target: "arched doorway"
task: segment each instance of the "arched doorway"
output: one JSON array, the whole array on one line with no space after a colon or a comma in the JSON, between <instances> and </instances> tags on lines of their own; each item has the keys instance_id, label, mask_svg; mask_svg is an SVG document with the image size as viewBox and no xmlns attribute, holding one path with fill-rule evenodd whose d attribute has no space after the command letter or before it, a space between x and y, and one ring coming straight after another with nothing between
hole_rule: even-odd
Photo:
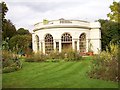
<instances>
[{"instance_id":1,"label":"arched doorway","mask_svg":"<svg viewBox=\"0 0 120 90\"><path fill-rule=\"evenodd\" d=\"M37 34L35 37L36 44L36 48L38 52L39 50L39 36Z\"/></svg>"},{"instance_id":2,"label":"arched doorway","mask_svg":"<svg viewBox=\"0 0 120 90\"><path fill-rule=\"evenodd\" d=\"M47 34L45 37L45 53L49 54L49 53L53 51L53 36L51 34Z\"/></svg>"},{"instance_id":3,"label":"arched doorway","mask_svg":"<svg viewBox=\"0 0 120 90\"><path fill-rule=\"evenodd\" d=\"M80 52L86 52L86 35L87 34L83 33L79 36L79 48Z\"/></svg>"},{"instance_id":4,"label":"arched doorway","mask_svg":"<svg viewBox=\"0 0 120 90\"><path fill-rule=\"evenodd\" d=\"M68 33L64 33L61 38L62 48L62 50L71 49L72 49L72 36Z\"/></svg>"}]
</instances>

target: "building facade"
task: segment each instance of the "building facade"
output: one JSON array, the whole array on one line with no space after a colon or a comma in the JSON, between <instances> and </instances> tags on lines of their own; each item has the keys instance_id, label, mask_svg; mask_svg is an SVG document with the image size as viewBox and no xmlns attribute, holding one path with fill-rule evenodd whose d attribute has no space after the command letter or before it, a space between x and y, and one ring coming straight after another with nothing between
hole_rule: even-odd
<instances>
[{"instance_id":1,"label":"building facade","mask_svg":"<svg viewBox=\"0 0 120 90\"><path fill-rule=\"evenodd\" d=\"M90 48L96 55L98 52L98 50L101 50L101 36L100 23L98 22L90 22L78 20L66 20L62 18L63 19L55 20L50 20L52 21L45 20L34 25L35 28L34 29L32 35L32 37L33 51L36 52L49 53L54 51L58 52L62 52L62 50L67 49L72 49L79 52L86 52L90 51Z\"/></svg>"}]
</instances>

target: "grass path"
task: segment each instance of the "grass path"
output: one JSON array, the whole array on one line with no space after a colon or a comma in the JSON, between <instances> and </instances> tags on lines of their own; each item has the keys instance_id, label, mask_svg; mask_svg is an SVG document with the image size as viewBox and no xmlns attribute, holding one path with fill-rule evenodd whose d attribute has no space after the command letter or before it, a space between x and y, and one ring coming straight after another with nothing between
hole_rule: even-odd
<instances>
[{"instance_id":1,"label":"grass path","mask_svg":"<svg viewBox=\"0 0 120 90\"><path fill-rule=\"evenodd\" d=\"M17 88L51 88L116 88L118 87L117 83L94 79L90 79L87 75L86 73L89 68L90 62L90 60L83 60L85 61L75 62L48 62L36 63L38 62L31 63L27 62L23 62L23 68L20 70L16 72L8 73L3 74L3 88L11 87L12 88L16 87Z\"/></svg>"}]
</instances>

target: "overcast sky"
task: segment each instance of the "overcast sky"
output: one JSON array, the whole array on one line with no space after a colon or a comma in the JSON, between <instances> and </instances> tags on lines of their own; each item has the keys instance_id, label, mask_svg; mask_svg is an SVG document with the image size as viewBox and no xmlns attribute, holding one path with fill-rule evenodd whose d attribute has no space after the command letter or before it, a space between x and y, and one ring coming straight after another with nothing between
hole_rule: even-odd
<instances>
[{"instance_id":1,"label":"overcast sky","mask_svg":"<svg viewBox=\"0 0 120 90\"><path fill-rule=\"evenodd\" d=\"M26 29L29 29L30 31L34 29L34 24L38 22L40 22L44 19L53 20L62 18L67 19L73 19L84 20L92 22L101 18L102 19L107 19L107 15L110 11L109 7L112 2L115 1L120 1L118 0L2 0L5 1L9 10L7 13L6 18L11 20L14 25L15 25L17 29L22 27Z\"/></svg>"}]
</instances>

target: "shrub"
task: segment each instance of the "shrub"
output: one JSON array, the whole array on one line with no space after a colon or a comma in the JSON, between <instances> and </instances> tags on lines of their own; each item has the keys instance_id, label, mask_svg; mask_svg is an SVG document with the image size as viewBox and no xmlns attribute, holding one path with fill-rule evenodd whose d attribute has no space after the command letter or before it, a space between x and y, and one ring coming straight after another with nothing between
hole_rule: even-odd
<instances>
[{"instance_id":1,"label":"shrub","mask_svg":"<svg viewBox=\"0 0 120 90\"><path fill-rule=\"evenodd\" d=\"M61 60L59 59L47 59L46 62L59 62Z\"/></svg>"},{"instance_id":2,"label":"shrub","mask_svg":"<svg viewBox=\"0 0 120 90\"><path fill-rule=\"evenodd\" d=\"M64 56L65 61L77 61L82 59L80 58L82 58L78 52L72 50L69 50L61 52L65 55Z\"/></svg>"},{"instance_id":3,"label":"shrub","mask_svg":"<svg viewBox=\"0 0 120 90\"><path fill-rule=\"evenodd\" d=\"M33 60L40 62L38 61L42 61L46 60L46 59L45 55L39 53L35 53L37 54L34 54L33 58L35 59Z\"/></svg>"},{"instance_id":4,"label":"shrub","mask_svg":"<svg viewBox=\"0 0 120 90\"><path fill-rule=\"evenodd\" d=\"M11 52L4 50L2 52L2 63L3 67L5 67L9 66L14 63L12 59L13 59L13 56Z\"/></svg>"},{"instance_id":5,"label":"shrub","mask_svg":"<svg viewBox=\"0 0 120 90\"><path fill-rule=\"evenodd\" d=\"M2 71L4 72L2 73L8 73L16 71L20 69L20 67L15 64L12 65L7 67L4 67Z\"/></svg>"},{"instance_id":6,"label":"shrub","mask_svg":"<svg viewBox=\"0 0 120 90\"><path fill-rule=\"evenodd\" d=\"M24 61L29 62L34 62L34 58L32 57L28 57L24 59L26 60Z\"/></svg>"},{"instance_id":7,"label":"shrub","mask_svg":"<svg viewBox=\"0 0 120 90\"><path fill-rule=\"evenodd\" d=\"M14 71L16 70L15 67L6 67L4 68L3 69L3 73L15 72Z\"/></svg>"},{"instance_id":8,"label":"shrub","mask_svg":"<svg viewBox=\"0 0 120 90\"><path fill-rule=\"evenodd\" d=\"M89 72L90 77L101 79L107 80L118 81L119 81L118 78L118 45L117 45L110 43L109 47L106 48L106 51L102 51L100 54L96 55L93 57L91 69L92 71Z\"/></svg>"},{"instance_id":9,"label":"shrub","mask_svg":"<svg viewBox=\"0 0 120 90\"><path fill-rule=\"evenodd\" d=\"M25 61L28 62L38 62L45 61L47 57L45 57L47 56L43 54L38 52L39 53L33 53L30 57L26 57Z\"/></svg>"},{"instance_id":10,"label":"shrub","mask_svg":"<svg viewBox=\"0 0 120 90\"><path fill-rule=\"evenodd\" d=\"M81 58L80 54L72 50L66 50L68 51L63 50L61 53L57 52L52 52L49 54L35 53L30 56L31 57L26 57L25 61L28 62L35 62L48 61L57 62L61 60L70 61L76 61L81 60L82 56Z\"/></svg>"},{"instance_id":11,"label":"shrub","mask_svg":"<svg viewBox=\"0 0 120 90\"><path fill-rule=\"evenodd\" d=\"M2 60L2 64L3 68L2 69L3 73L6 73L15 71L21 68L22 66L22 65L18 58L17 59L17 55L12 53L12 52L7 51L3 50L2 55L3 55Z\"/></svg>"},{"instance_id":12,"label":"shrub","mask_svg":"<svg viewBox=\"0 0 120 90\"><path fill-rule=\"evenodd\" d=\"M59 57L59 53L55 52L51 52L51 53L46 55L47 59L58 59Z\"/></svg>"},{"instance_id":13,"label":"shrub","mask_svg":"<svg viewBox=\"0 0 120 90\"><path fill-rule=\"evenodd\" d=\"M64 59L66 61L76 61L81 60L82 57L81 57L79 53L70 49L65 49L64 51L63 49L61 53L55 52L53 52L46 56L49 56L46 58L51 59L57 60L60 59Z\"/></svg>"}]
</instances>

